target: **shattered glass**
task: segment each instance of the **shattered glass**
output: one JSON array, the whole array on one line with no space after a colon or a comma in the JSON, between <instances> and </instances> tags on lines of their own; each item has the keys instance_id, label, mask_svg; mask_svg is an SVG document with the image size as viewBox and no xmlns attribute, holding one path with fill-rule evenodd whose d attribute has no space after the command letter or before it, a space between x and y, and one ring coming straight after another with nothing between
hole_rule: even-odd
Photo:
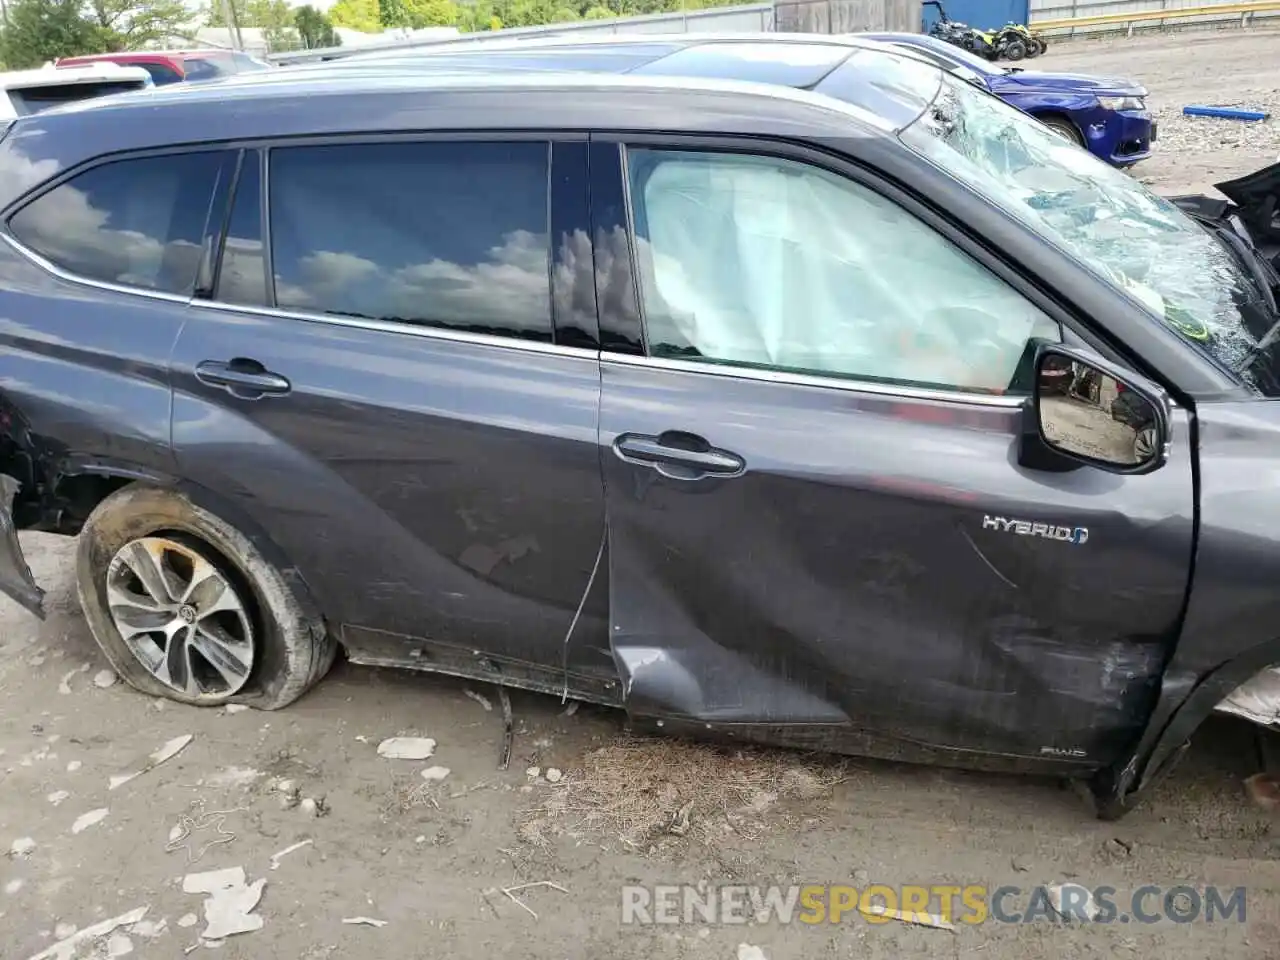
<instances>
[{"instance_id":1,"label":"shattered glass","mask_svg":"<svg viewBox=\"0 0 1280 960\"><path fill-rule=\"evenodd\" d=\"M1249 363L1261 339L1276 320L1250 274L1231 249L1173 204L1151 193L1136 180L1053 133L1032 118L954 78L947 78L933 104L901 136L907 145L1063 250L1133 299L1224 366L1238 372L1255 389L1272 394L1277 372Z\"/></svg>"}]
</instances>

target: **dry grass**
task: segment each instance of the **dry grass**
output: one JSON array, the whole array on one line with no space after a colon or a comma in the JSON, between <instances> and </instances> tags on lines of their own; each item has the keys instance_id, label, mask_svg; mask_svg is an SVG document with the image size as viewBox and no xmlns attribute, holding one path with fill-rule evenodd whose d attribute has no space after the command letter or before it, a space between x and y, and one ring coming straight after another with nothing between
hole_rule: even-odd
<instances>
[{"instance_id":1,"label":"dry grass","mask_svg":"<svg viewBox=\"0 0 1280 960\"><path fill-rule=\"evenodd\" d=\"M769 812L782 800L812 800L828 796L832 787L844 777L844 764L833 760L768 749L726 749L669 739L621 739L587 754L581 769L567 771L561 784L540 786L545 798L525 816L519 831L524 841L543 847L558 832L604 834L616 837L629 847L647 849L664 837L692 836L708 841L732 832L750 838L767 829Z\"/></svg>"}]
</instances>

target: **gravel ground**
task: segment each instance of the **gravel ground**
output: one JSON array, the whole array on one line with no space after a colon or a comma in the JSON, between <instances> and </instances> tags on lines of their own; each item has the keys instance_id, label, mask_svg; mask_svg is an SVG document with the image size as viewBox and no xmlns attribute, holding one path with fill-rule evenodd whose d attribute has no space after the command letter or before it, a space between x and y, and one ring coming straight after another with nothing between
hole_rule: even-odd
<instances>
[{"instance_id":1,"label":"gravel ground","mask_svg":"<svg viewBox=\"0 0 1280 960\"><path fill-rule=\"evenodd\" d=\"M1149 89L1149 105L1160 127L1152 158L1133 167L1134 174L1162 194L1213 192L1213 184L1245 174L1280 160L1280 29L1225 30L1209 32L1184 32L1126 39L1080 40L1054 43L1046 54L1029 64L1030 69L1076 72L1136 79ZM1256 123L1184 116L1181 111L1187 105L1237 106L1262 109L1273 114L1272 120Z\"/></svg>"}]
</instances>

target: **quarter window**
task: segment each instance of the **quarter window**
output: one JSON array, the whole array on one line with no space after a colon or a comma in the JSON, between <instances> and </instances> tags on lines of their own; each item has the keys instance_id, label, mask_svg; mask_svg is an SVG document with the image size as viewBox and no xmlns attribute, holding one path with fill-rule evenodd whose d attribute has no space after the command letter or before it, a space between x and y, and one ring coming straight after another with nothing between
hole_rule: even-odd
<instances>
[{"instance_id":1,"label":"quarter window","mask_svg":"<svg viewBox=\"0 0 1280 960\"><path fill-rule=\"evenodd\" d=\"M1058 326L1014 290L929 227L878 194L827 171L789 160L732 154L634 150L629 153L629 170L648 352L659 357L684 358L814 374L982 392L1030 392L1030 338L1060 338Z\"/></svg>"},{"instance_id":2,"label":"quarter window","mask_svg":"<svg viewBox=\"0 0 1280 960\"><path fill-rule=\"evenodd\" d=\"M548 143L435 142L334 145L273 149L270 155L270 223L276 302L282 308L549 341L552 336L550 313L548 202Z\"/></svg>"},{"instance_id":3,"label":"quarter window","mask_svg":"<svg viewBox=\"0 0 1280 960\"><path fill-rule=\"evenodd\" d=\"M193 289L214 190L226 155L218 151L116 161L96 166L41 195L9 218L9 229L18 241L59 267L84 278L179 295L190 295Z\"/></svg>"}]
</instances>

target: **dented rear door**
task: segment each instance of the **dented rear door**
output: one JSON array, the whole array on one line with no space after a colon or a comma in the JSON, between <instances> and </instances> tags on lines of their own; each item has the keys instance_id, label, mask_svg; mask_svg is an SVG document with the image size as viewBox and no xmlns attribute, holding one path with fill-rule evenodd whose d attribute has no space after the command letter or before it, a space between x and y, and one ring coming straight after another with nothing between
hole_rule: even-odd
<instances>
[{"instance_id":1,"label":"dented rear door","mask_svg":"<svg viewBox=\"0 0 1280 960\"><path fill-rule=\"evenodd\" d=\"M1030 353L985 354L974 345L994 325L1006 335L1058 336L1058 324L945 236L870 187L844 186L784 149L743 173L721 154L626 149L626 172L618 173L618 144L594 143L592 165L597 258L604 341L615 343L602 362L601 440L609 526L613 649L631 714L862 752L909 756L912 750L978 753L1091 766L1113 760L1144 723L1180 618L1192 545L1192 479L1187 416L1176 414L1174 453L1166 468L1143 477L1120 477L1086 467L1054 474L1020 467L1016 457ZM964 323L955 313L910 340L891 324L933 316L933 308L976 310L972 339L931 353L929 337ZM628 251L607 246L633 223L636 278L624 277ZM828 341L796 345L818 315L834 317ZM982 364L1009 376L983 393ZM805 373L787 350L811 351ZM744 317L756 317L757 344L744 330ZM672 157L690 167L660 177ZM853 349L875 335L880 353ZM843 232L853 222L870 243ZM809 257L806 243L831 245Z\"/></svg>"}]
</instances>

